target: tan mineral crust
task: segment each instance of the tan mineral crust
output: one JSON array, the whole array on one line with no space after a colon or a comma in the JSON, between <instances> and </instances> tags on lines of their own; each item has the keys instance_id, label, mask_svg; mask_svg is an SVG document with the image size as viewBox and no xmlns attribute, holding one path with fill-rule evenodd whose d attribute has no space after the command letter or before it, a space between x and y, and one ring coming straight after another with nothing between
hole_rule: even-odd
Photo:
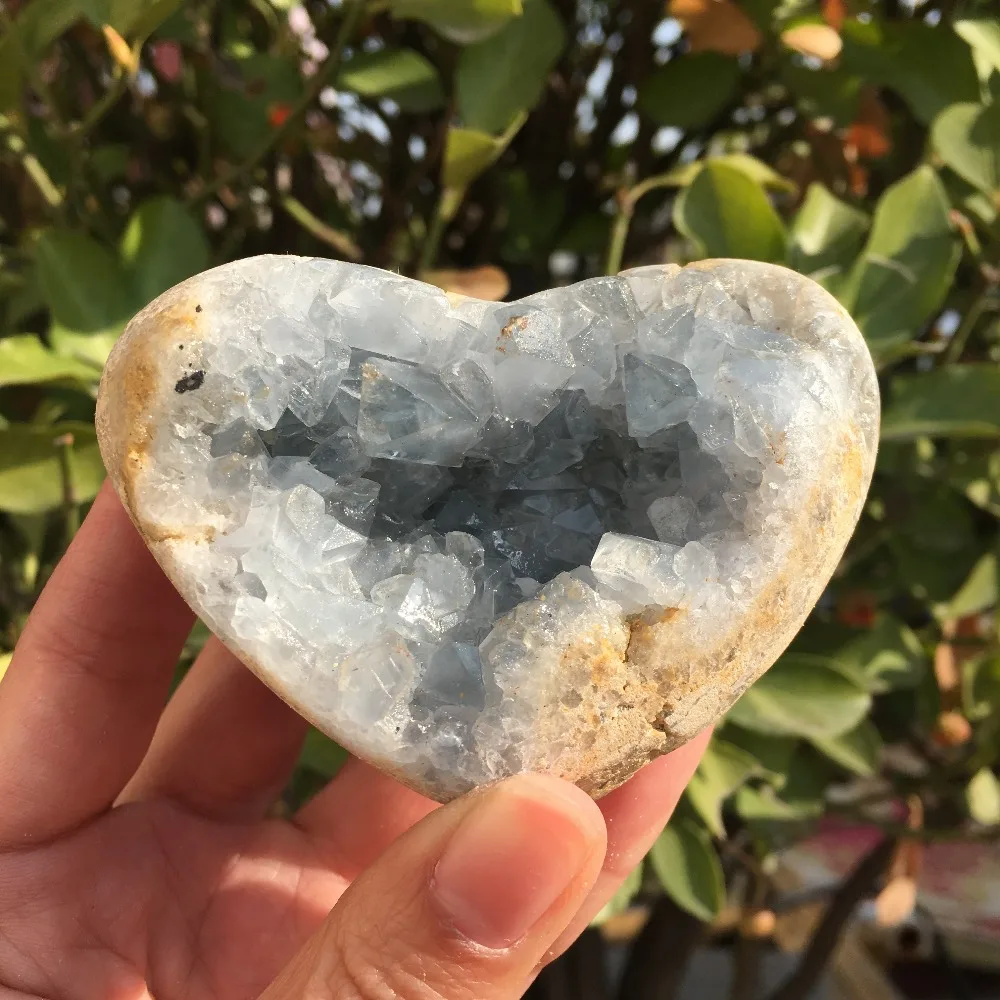
<instances>
[{"instance_id":1,"label":"tan mineral crust","mask_svg":"<svg viewBox=\"0 0 1000 1000\"><path fill-rule=\"evenodd\" d=\"M443 801L477 785L528 769L558 774L598 797L716 721L784 650L823 591L858 520L873 471L880 418L877 379L864 341L846 311L815 282L773 264L726 260L642 268L505 303L478 302L373 268L305 258L267 256L231 263L192 278L161 296L133 319L107 362L98 402L97 425L103 458L124 505L161 566L196 612L252 671L319 729L411 787Z\"/></svg>"}]
</instances>

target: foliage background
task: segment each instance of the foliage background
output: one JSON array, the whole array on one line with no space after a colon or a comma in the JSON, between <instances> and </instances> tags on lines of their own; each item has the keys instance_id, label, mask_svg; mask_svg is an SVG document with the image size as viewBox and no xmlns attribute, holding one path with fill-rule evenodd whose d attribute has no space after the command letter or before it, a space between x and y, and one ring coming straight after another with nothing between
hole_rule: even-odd
<instances>
[{"instance_id":1,"label":"foliage background","mask_svg":"<svg viewBox=\"0 0 1000 1000\"><path fill-rule=\"evenodd\" d=\"M704 922L720 913L727 876L751 876L750 908L766 898L774 854L826 813L866 818L911 845L932 837L982 837L1000 820L997 606L1000 496L1000 23L991 0L670 0L309 0L301 7L284 0L5 0L0 17L0 650L11 650L28 612L103 477L92 424L96 386L106 354L128 318L154 296L194 272L237 257L266 252L336 256L394 269L485 296L515 295L640 263L733 255L785 263L823 283L853 312L877 361L885 404L880 460L866 513L831 587L788 654L732 709L669 828L605 916L662 884L674 906ZM339 749L313 733L288 797L296 802L340 765ZM893 879L913 877L897 850ZM195 630L187 661L205 637Z\"/></svg>"}]
</instances>

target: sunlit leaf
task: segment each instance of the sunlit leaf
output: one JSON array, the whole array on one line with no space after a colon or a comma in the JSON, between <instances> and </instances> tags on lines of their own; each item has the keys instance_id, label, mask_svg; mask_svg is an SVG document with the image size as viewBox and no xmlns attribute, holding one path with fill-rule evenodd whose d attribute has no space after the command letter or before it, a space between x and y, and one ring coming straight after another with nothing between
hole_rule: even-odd
<instances>
[{"instance_id":1,"label":"sunlit leaf","mask_svg":"<svg viewBox=\"0 0 1000 1000\"><path fill-rule=\"evenodd\" d=\"M93 424L75 423L58 424L45 427L11 424L0 430L0 511L16 514L37 514L60 506L64 499L64 479L56 439L68 434L72 436L73 444L69 449L70 481L74 498L78 503L90 500L95 496L104 478L104 473Z\"/></svg>"},{"instance_id":2,"label":"sunlit leaf","mask_svg":"<svg viewBox=\"0 0 1000 1000\"><path fill-rule=\"evenodd\" d=\"M720 861L707 831L690 820L675 816L654 844L648 855L652 868L666 892L676 904L700 920L706 922L713 920L721 910L725 902L725 883Z\"/></svg>"},{"instance_id":3,"label":"sunlit leaf","mask_svg":"<svg viewBox=\"0 0 1000 1000\"><path fill-rule=\"evenodd\" d=\"M506 128L519 112L532 109L541 97L548 76L564 47L566 40L562 20L546 0L525 0L522 16L511 20L497 33L485 41L468 46L460 54L455 77L455 86L458 109L464 125L487 132L498 132Z\"/></svg>"},{"instance_id":4,"label":"sunlit leaf","mask_svg":"<svg viewBox=\"0 0 1000 1000\"><path fill-rule=\"evenodd\" d=\"M157 197L143 202L131 216L122 240L121 255L134 298L135 308L140 308L167 289L208 266L208 244L201 227L179 201L169 197Z\"/></svg>"},{"instance_id":5,"label":"sunlit leaf","mask_svg":"<svg viewBox=\"0 0 1000 1000\"><path fill-rule=\"evenodd\" d=\"M735 811L746 821L757 823L796 823L822 816L824 809L824 791L830 780L832 768L814 752L800 746L789 765L786 782L779 788L771 784L755 786L745 784L737 791L734 802Z\"/></svg>"},{"instance_id":6,"label":"sunlit leaf","mask_svg":"<svg viewBox=\"0 0 1000 1000\"><path fill-rule=\"evenodd\" d=\"M922 325L940 305L949 290L960 255L960 246L949 220L950 206L939 179L930 166L921 166L888 189L879 201L865 248L839 293L842 301L852 312L873 349L879 352L916 337Z\"/></svg>"},{"instance_id":7,"label":"sunlit leaf","mask_svg":"<svg viewBox=\"0 0 1000 1000\"><path fill-rule=\"evenodd\" d=\"M954 23L954 30L974 51L977 55L982 58L995 70L1000 71L1000 20L994 18L961 19Z\"/></svg>"},{"instance_id":8,"label":"sunlit leaf","mask_svg":"<svg viewBox=\"0 0 1000 1000\"><path fill-rule=\"evenodd\" d=\"M836 198L822 184L814 183L809 186L804 200L791 226L789 244L789 264L798 271L811 277L835 292L854 260L863 242L870 221L866 215Z\"/></svg>"},{"instance_id":9,"label":"sunlit leaf","mask_svg":"<svg viewBox=\"0 0 1000 1000\"><path fill-rule=\"evenodd\" d=\"M390 0L390 9L396 17L423 20L452 41L461 44L475 43L494 34L513 18L522 14L522 0Z\"/></svg>"},{"instance_id":10,"label":"sunlit leaf","mask_svg":"<svg viewBox=\"0 0 1000 1000\"><path fill-rule=\"evenodd\" d=\"M882 425L883 440L911 439L920 436L977 437L1000 437L1000 367L988 364L949 365L930 372L901 375L893 379Z\"/></svg>"},{"instance_id":11,"label":"sunlit leaf","mask_svg":"<svg viewBox=\"0 0 1000 1000\"><path fill-rule=\"evenodd\" d=\"M743 749L715 736L710 743L686 789L687 798L713 835L722 839L726 834L722 818L722 806L725 800L751 776L759 774L763 770L757 760Z\"/></svg>"},{"instance_id":12,"label":"sunlit leaf","mask_svg":"<svg viewBox=\"0 0 1000 1000\"><path fill-rule=\"evenodd\" d=\"M987 610L1000 604L1000 576L998 572L997 557L995 553L989 551L979 559L963 584L951 599L946 603L934 608L935 614L940 620L949 620L960 619Z\"/></svg>"},{"instance_id":13,"label":"sunlit leaf","mask_svg":"<svg viewBox=\"0 0 1000 1000\"><path fill-rule=\"evenodd\" d=\"M882 743L878 730L870 720L865 719L855 728L839 735L827 737L813 737L810 741L814 747L826 756L850 771L862 777L868 777L877 773Z\"/></svg>"},{"instance_id":14,"label":"sunlit leaf","mask_svg":"<svg viewBox=\"0 0 1000 1000\"><path fill-rule=\"evenodd\" d=\"M970 815L980 824L991 826L1000 825L1000 781L989 768L983 767L973 776L966 789L966 800Z\"/></svg>"},{"instance_id":15,"label":"sunlit leaf","mask_svg":"<svg viewBox=\"0 0 1000 1000\"><path fill-rule=\"evenodd\" d=\"M338 87L366 96L392 99L404 112L424 112L441 107L446 99L437 70L422 54L409 49L385 49L371 53L359 53L346 63L338 78Z\"/></svg>"},{"instance_id":16,"label":"sunlit leaf","mask_svg":"<svg viewBox=\"0 0 1000 1000\"><path fill-rule=\"evenodd\" d=\"M656 182L656 186L672 186L683 187L689 185L708 163L719 163L738 170L766 189L784 192L796 192L796 186L794 182L783 176L767 164L757 158L744 153L730 153L717 155L680 165L665 174L646 179L643 184Z\"/></svg>"},{"instance_id":17,"label":"sunlit leaf","mask_svg":"<svg viewBox=\"0 0 1000 1000\"><path fill-rule=\"evenodd\" d=\"M477 177L497 161L527 117L523 115L515 119L499 138L478 130L455 127L449 128L446 138L441 178L445 190L442 201L442 211L446 218L451 218L457 210L466 189Z\"/></svg>"},{"instance_id":18,"label":"sunlit leaf","mask_svg":"<svg viewBox=\"0 0 1000 1000\"><path fill-rule=\"evenodd\" d=\"M674 221L678 229L701 246L708 257L731 257L770 261L782 260L785 254L786 235L783 224L762 188L741 171L721 163L710 160L689 187L685 188L675 202Z\"/></svg>"},{"instance_id":19,"label":"sunlit leaf","mask_svg":"<svg viewBox=\"0 0 1000 1000\"><path fill-rule=\"evenodd\" d=\"M49 229L41 233L33 247L40 287L56 324L63 329L78 334L117 334L132 313L128 281L120 262L112 251L78 230Z\"/></svg>"},{"instance_id":20,"label":"sunlit leaf","mask_svg":"<svg viewBox=\"0 0 1000 1000\"><path fill-rule=\"evenodd\" d=\"M992 199L1000 197L1000 104L983 105L964 103L950 106L937 117L932 126L931 139L935 151L947 165L965 180Z\"/></svg>"},{"instance_id":21,"label":"sunlit leaf","mask_svg":"<svg viewBox=\"0 0 1000 1000\"><path fill-rule=\"evenodd\" d=\"M861 721L871 704L871 696L847 677L830 666L795 654L786 654L745 693L727 714L728 721L760 733L814 737L836 736L851 729Z\"/></svg>"},{"instance_id":22,"label":"sunlit leaf","mask_svg":"<svg viewBox=\"0 0 1000 1000\"><path fill-rule=\"evenodd\" d=\"M0 386L49 382L69 380L94 385L100 376L100 369L82 363L74 359L57 355L50 350L34 335L19 335L0 339Z\"/></svg>"}]
</instances>

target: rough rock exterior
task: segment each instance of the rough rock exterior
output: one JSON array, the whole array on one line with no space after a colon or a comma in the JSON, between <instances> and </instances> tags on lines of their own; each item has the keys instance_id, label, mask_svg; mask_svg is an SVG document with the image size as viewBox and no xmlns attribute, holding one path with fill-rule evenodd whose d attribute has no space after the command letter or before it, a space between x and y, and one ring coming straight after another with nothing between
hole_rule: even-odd
<instances>
[{"instance_id":1,"label":"rough rock exterior","mask_svg":"<svg viewBox=\"0 0 1000 1000\"><path fill-rule=\"evenodd\" d=\"M164 294L133 320L108 361L98 405L98 429L106 465L132 518L172 580L213 631L290 704L349 749L438 800L522 769L556 772L598 796L719 718L789 642L823 589L857 521L872 473L878 430L878 385L864 341L845 311L818 285L781 267L738 260L643 268L502 304L466 299L375 269L323 260L271 256L248 259L201 274Z\"/></svg>"}]
</instances>

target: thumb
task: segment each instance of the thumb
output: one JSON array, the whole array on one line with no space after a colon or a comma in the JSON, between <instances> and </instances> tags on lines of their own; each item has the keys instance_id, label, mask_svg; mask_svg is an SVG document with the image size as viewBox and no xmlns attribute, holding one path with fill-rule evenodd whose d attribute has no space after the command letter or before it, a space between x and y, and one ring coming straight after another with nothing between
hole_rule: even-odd
<instances>
[{"instance_id":1,"label":"thumb","mask_svg":"<svg viewBox=\"0 0 1000 1000\"><path fill-rule=\"evenodd\" d=\"M319 930L262 996L261 1000L513 1000L523 995L549 948L572 919L598 877L606 850L606 828L599 808L583 791L560 779L538 775L522 775L468 795L432 813L398 839L380 859L350 886Z\"/></svg>"}]
</instances>

